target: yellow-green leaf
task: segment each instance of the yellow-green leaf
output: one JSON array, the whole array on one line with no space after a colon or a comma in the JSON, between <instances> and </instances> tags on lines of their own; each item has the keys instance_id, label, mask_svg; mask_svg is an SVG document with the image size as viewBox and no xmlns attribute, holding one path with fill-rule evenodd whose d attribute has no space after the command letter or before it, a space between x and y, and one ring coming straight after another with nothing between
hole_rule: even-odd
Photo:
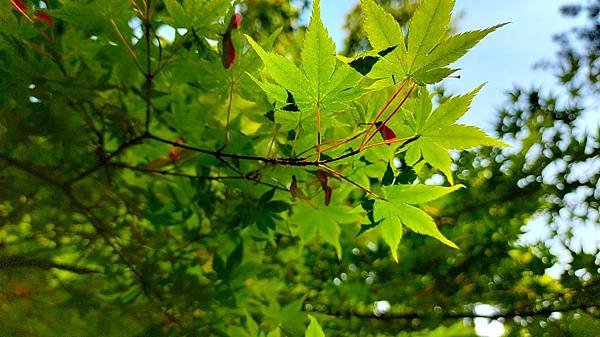
<instances>
[{"instance_id":1,"label":"yellow-green leaf","mask_svg":"<svg viewBox=\"0 0 600 337\"><path fill-rule=\"evenodd\" d=\"M422 130L426 131L444 127L452 124L455 122L467 112L470 107L472 100L483 87L486 84L482 84L467 94L453 97L439 106L436 110L433 111L425 123Z\"/></svg>"},{"instance_id":2,"label":"yellow-green leaf","mask_svg":"<svg viewBox=\"0 0 600 337\"><path fill-rule=\"evenodd\" d=\"M424 160L428 163L434 168L440 170L447 178L451 185L455 184L454 183L451 167L452 160L448 150L444 148L436 143L432 142L423 142L421 146L421 152Z\"/></svg>"},{"instance_id":3,"label":"yellow-green leaf","mask_svg":"<svg viewBox=\"0 0 600 337\"><path fill-rule=\"evenodd\" d=\"M326 30L320 17L320 0L315 0L313 6L313 11L309 26L305 36L304 44L301 55L303 68L306 76L312 88L313 94L317 97L314 97L319 104L324 95L324 92L336 65L335 50L335 46L333 41Z\"/></svg>"},{"instance_id":4,"label":"yellow-green leaf","mask_svg":"<svg viewBox=\"0 0 600 337\"><path fill-rule=\"evenodd\" d=\"M450 22L452 10L454 6L454 0L424 0L420 4L413 17L409 26L408 43L408 56L407 61L409 65L409 71L415 71L414 66L420 62L420 59L424 58L441 40L448 30Z\"/></svg>"},{"instance_id":5,"label":"yellow-green leaf","mask_svg":"<svg viewBox=\"0 0 600 337\"><path fill-rule=\"evenodd\" d=\"M461 185L456 185L451 187L447 187L434 185L427 185L420 184L416 185L396 185L385 187L384 190L389 201L395 203L420 204L432 201L457 190L464 187Z\"/></svg>"},{"instance_id":6,"label":"yellow-green leaf","mask_svg":"<svg viewBox=\"0 0 600 337\"><path fill-rule=\"evenodd\" d=\"M312 315L308 315L308 317L310 321L309 325L305 333L305 337L325 337L325 335L319 323Z\"/></svg>"},{"instance_id":7,"label":"yellow-green leaf","mask_svg":"<svg viewBox=\"0 0 600 337\"><path fill-rule=\"evenodd\" d=\"M371 46L376 50L383 50L388 48L394 46L402 53L406 52L406 48L404 40L404 34L399 24L392 15L388 13L380 6L372 0L361 0L361 4L365 17L365 29Z\"/></svg>"},{"instance_id":8,"label":"yellow-green leaf","mask_svg":"<svg viewBox=\"0 0 600 337\"><path fill-rule=\"evenodd\" d=\"M456 125L452 125L433 131L429 131L423 134L424 138L434 142L442 146L447 149L462 150L480 146L489 146L508 147L508 144L500 140L493 138L480 129L474 126L461 125L457 124Z\"/></svg>"},{"instance_id":9,"label":"yellow-green leaf","mask_svg":"<svg viewBox=\"0 0 600 337\"><path fill-rule=\"evenodd\" d=\"M402 238L403 232L402 225L393 204L387 201L377 200L374 206L374 211L373 215L376 222L380 222L379 226L380 234L383 239L390 248L392 256L395 262L398 262L398 254L397 252L399 244Z\"/></svg>"},{"instance_id":10,"label":"yellow-green leaf","mask_svg":"<svg viewBox=\"0 0 600 337\"><path fill-rule=\"evenodd\" d=\"M448 239L440 232L432 218L427 213L416 207L405 204L398 204L397 207L398 215L402 223L416 233L427 235L432 237L453 248L458 249L457 245Z\"/></svg>"}]
</instances>

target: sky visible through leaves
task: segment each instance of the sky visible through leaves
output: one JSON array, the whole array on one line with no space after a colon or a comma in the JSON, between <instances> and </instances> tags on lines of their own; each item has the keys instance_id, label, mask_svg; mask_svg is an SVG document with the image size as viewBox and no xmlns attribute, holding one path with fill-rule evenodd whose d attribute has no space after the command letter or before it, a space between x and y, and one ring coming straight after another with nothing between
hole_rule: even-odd
<instances>
[{"instance_id":1,"label":"sky visible through leaves","mask_svg":"<svg viewBox=\"0 0 600 337\"><path fill-rule=\"evenodd\" d=\"M457 28L460 32L489 26L499 22L511 22L511 24L484 39L477 47L456 63L456 67L461 68L461 80L446 80L445 84L450 91L455 93L468 92L483 82L487 82L485 89L480 92L463 121L468 124L474 124L489 132L498 107L505 101L505 93L517 84L526 87L536 87L551 88L558 92L558 86L550 72L534 69L534 64L544 60L550 60L560 47L552 40L553 35L566 31L578 23L571 18L564 18L559 11L560 7L573 1L566 0L530 0L526 1L512 0L457 0L455 11L460 17ZM322 2L323 20L334 39L338 48L342 48L345 35L343 27L346 13L351 10L358 1L340 0L326 0ZM588 111L584 124L596 126L600 121L600 111ZM503 59L502 67L498 67L497 58ZM304 17L305 22L310 17L308 12Z\"/></svg>"}]
</instances>

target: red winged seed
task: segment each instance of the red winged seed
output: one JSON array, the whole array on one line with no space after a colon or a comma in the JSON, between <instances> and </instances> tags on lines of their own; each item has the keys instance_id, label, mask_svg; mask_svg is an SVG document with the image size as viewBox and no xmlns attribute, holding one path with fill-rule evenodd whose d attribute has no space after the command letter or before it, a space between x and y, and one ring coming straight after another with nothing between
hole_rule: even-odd
<instances>
[{"instance_id":1,"label":"red winged seed","mask_svg":"<svg viewBox=\"0 0 600 337\"><path fill-rule=\"evenodd\" d=\"M294 197L298 196L297 195L298 190L296 177L294 176L292 176L292 182L291 182L289 190L291 195Z\"/></svg>"},{"instance_id":2,"label":"red winged seed","mask_svg":"<svg viewBox=\"0 0 600 337\"><path fill-rule=\"evenodd\" d=\"M324 201L326 206L328 206L330 204L332 195L332 188L330 186L326 186L324 189L325 195L325 201Z\"/></svg>"},{"instance_id":3,"label":"red winged seed","mask_svg":"<svg viewBox=\"0 0 600 337\"><path fill-rule=\"evenodd\" d=\"M43 22L49 26L52 26L53 24L53 18L48 14L44 12L38 11L34 13L34 15L36 19Z\"/></svg>"},{"instance_id":4,"label":"red winged seed","mask_svg":"<svg viewBox=\"0 0 600 337\"><path fill-rule=\"evenodd\" d=\"M229 30L235 29L239 29L241 26L242 17L240 13L235 13L232 17L230 21Z\"/></svg>"},{"instance_id":5,"label":"red winged seed","mask_svg":"<svg viewBox=\"0 0 600 337\"><path fill-rule=\"evenodd\" d=\"M236 58L236 52L231 36L231 34L228 30L223 37L223 51L222 60L223 66L227 69L231 68L235 62Z\"/></svg>"},{"instance_id":6,"label":"red winged seed","mask_svg":"<svg viewBox=\"0 0 600 337\"><path fill-rule=\"evenodd\" d=\"M19 11L24 12L27 10L27 5L21 0L11 0L11 3L14 9Z\"/></svg>"},{"instance_id":7,"label":"red winged seed","mask_svg":"<svg viewBox=\"0 0 600 337\"><path fill-rule=\"evenodd\" d=\"M376 124L377 128L384 140L385 141L392 140L396 138L396 136L394 132L386 125L383 125L382 127L382 122L377 122Z\"/></svg>"},{"instance_id":8,"label":"red winged seed","mask_svg":"<svg viewBox=\"0 0 600 337\"><path fill-rule=\"evenodd\" d=\"M328 184L328 177L326 173L322 171L317 171L315 174L323 187L324 189Z\"/></svg>"}]
</instances>

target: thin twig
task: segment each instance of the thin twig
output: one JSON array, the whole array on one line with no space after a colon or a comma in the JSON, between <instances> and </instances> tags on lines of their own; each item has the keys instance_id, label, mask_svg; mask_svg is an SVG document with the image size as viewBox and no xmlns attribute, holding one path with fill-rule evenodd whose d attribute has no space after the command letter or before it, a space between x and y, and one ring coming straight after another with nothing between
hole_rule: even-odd
<instances>
[{"instance_id":1,"label":"thin twig","mask_svg":"<svg viewBox=\"0 0 600 337\"><path fill-rule=\"evenodd\" d=\"M411 95L417 84L413 84L407 93L399 104L379 126L378 126L376 131L368 137L361 147L364 151L364 147L375 137L377 133L381 131L391 119L400 109L408 99Z\"/></svg>"},{"instance_id":2,"label":"thin twig","mask_svg":"<svg viewBox=\"0 0 600 337\"><path fill-rule=\"evenodd\" d=\"M146 51L146 69L145 73L146 81L145 85L146 89L146 106L145 129L145 134L149 134L150 130L151 115L152 109L152 97L153 81L154 75L152 71L151 56L151 41L152 37L151 34L152 32L150 10L149 3L146 2L146 19L144 22L145 31Z\"/></svg>"},{"instance_id":3,"label":"thin twig","mask_svg":"<svg viewBox=\"0 0 600 337\"><path fill-rule=\"evenodd\" d=\"M379 316L371 313L344 311L313 311L340 318L352 318L387 321L392 320L402 320L425 319L438 317L445 320L453 319L476 318L499 319L512 319L518 317L522 317L549 316L556 312L563 313L577 311L594 311L599 309L597 304L576 304L562 307L552 307L540 309L522 310L513 310L491 314L478 314L474 312L443 312L439 313L435 312L418 312L390 313Z\"/></svg>"},{"instance_id":4,"label":"thin twig","mask_svg":"<svg viewBox=\"0 0 600 337\"><path fill-rule=\"evenodd\" d=\"M128 165L123 163L111 163L112 167L124 169L150 174L155 174L167 176L171 176L184 178L188 178L196 180L208 180L217 181L221 182L227 180L243 180L250 181L255 183L273 188L284 191L288 191L283 187L253 179L251 179L246 175L242 174L238 176L216 176L196 175L164 170L153 169L145 167L135 166Z\"/></svg>"},{"instance_id":5,"label":"thin twig","mask_svg":"<svg viewBox=\"0 0 600 337\"><path fill-rule=\"evenodd\" d=\"M106 156L103 160L98 162L90 167L76 177L70 180L65 184L71 185L85 178L97 170L105 166L114 158L123 152L127 149L133 146L141 143L148 136L143 135L134 138L122 144L113 152Z\"/></svg>"},{"instance_id":6,"label":"thin twig","mask_svg":"<svg viewBox=\"0 0 600 337\"><path fill-rule=\"evenodd\" d=\"M46 269L57 269L72 272L78 274L88 274L99 273L99 271L91 268L69 265L55 262L51 260L47 259L32 258L28 258L21 256L12 256L0 258L0 269L9 268L33 268Z\"/></svg>"},{"instance_id":7,"label":"thin twig","mask_svg":"<svg viewBox=\"0 0 600 337\"><path fill-rule=\"evenodd\" d=\"M320 164L318 167L327 171L331 173L335 176L357 187L362 190L366 193L378 199L385 200L387 200L386 199L373 192L367 188L366 188L346 177L342 174L326 165Z\"/></svg>"},{"instance_id":8,"label":"thin twig","mask_svg":"<svg viewBox=\"0 0 600 337\"><path fill-rule=\"evenodd\" d=\"M224 149L228 144L229 140L230 117L232 108L233 93L234 89L234 85L235 83L233 73L231 76L231 83L229 93L228 105L227 112L226 128L225 137L225 142L223 146Z\"/></svg>"},{"instance_id":9,"label":"thin twig","mask_svg":"<svg viewBox=\"0 0 600 337\"><path fill-rule=\"evenodd\" d=\"M416 135L414 136L402 138L397 138L386 140L382 142L373 144L367 146L362 150L367 150L371 148L376 147L383 145L388 145L396 143L402 142L404 146L409 144L415 141L420 138L420 135Z\"/></svg>"},{"instance_id":10,"label":"thin twig","mask_svg":"<svg viewBox=\"0 0 600 337\"><path fill-rule=\"evenodd\" d=\"M273 131L272 136L272 138L269 147L266 157L270 157L274 144L279 133L279 132L281 125L279 124L278 123Z\"/></svg>"},{"instance_id":11,"label":"thin twig","mask_svg":"<svg viewBox=\"0 0 600 337\"><path fill-rule=\"evenodd\" d=\"M114 30L124 46L127 50L134 63L143 74L144 70L139 63L138 60L137 56L135 52L131 46L127 41L119 29L116 23L113 19L110 19L111 23Z\"/></svg>"},{"instance_id":12,"label":"thin twig","mask_svg":"<svg viewBox=\"0 0 600 337\"><path fill-rule=\"evenodd\" d=\"M316 118L317 130L317 156L317 161L319 161L321 156L321 114L320 107L321 106L317 105L317 114Z\"/></svg>"}]
</instances>

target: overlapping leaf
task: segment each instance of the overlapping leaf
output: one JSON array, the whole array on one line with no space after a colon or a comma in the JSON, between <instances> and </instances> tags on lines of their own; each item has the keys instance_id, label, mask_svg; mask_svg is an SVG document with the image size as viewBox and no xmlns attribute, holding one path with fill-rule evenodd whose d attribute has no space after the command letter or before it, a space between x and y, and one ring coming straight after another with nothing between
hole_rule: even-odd
<instances>
[{"instance_id":1,"label":"overlapping leaf","mask_svg":"<svg viewBox=\"0 0 600 337\"><path fill-rule=\"evenodd\" d=\"M164 0L165 6L171 17L168 21L170 23L177 28L181 27L186 28L193 27L196 29L206 28L216 23L218 19L224 16L231 6L231 2L224 0L185 0L182 5L176 0Z\"/></svg>"},{"instance_id":2,"label":"overlapping leaf","mask_svg":"<svg viewBox=\"0 0 600 337\"><path fill-rule=\"evenodd\" d=\"M276 119L286 127L291 128L296 127L297 123L309 118L313 118L318 113L326 116L344 110L353 99L363 94L359 84L362 77L358 72L342 62L337 60L335 56L335 46L320 18L320 2L315 0L311 21L306 34L301 57L302 63L302 69L298 68L292 61L280 55L266 51L251 38L247 36L248 41L266 66L265 73L273 82L255 79L258 85L274 100L282 105L294 103L301 112L291 119L289 119L290 112L286 112L276 115Z\"/></svg>"},{"instance_id":3,"label":"overlapping leaf","mask_svg":"<svg viewBox=\"0 0 600 337\"><path fill-rule=\"evenodd\" d=\"M300 203L294 206L293 214L289 220L292 224L298 225L298 234L302 241L306 242L311 239L316 235L325 242L335 247L338 257L341 258L342 248L339 240L341 232L340 223L351 223L357 220L353 214L352 209L346 206L336 205L331 205L325 208L320 209L304 203Z\"/></svg>"},{"instance_id":4,"label":"overlapping leaf","mask_svg":"<svg viewBox=\"0 0 600 337\"><path fill-rule=\"evenodd\" d=\"M407 146L405 158L407 164L413 166L422 158L433 167L443 172L450 182L453 183L452 173L450 169L451 161L449 150L462 150L478 146L506 146L505 143L488 135L477 127L457 124L457 120L464 115L469 108L473 99L483 86L479 86L468 94L453 97L439 106L432 113L432 106L428 91L424 88L420 89L419 96L412 107L414 111L414 119L408 123L421 138Z\"/></svg>"},{"instance_id":5,"label":"overlapping leaf","mask_svg":"<svg viewBox=\"0 0 600 337\"><path fill-rule=\"evenodd\" d=\"M407 42L404 41L402 29L396 21L372 0L361 0L362 7L366 17L365 27L370 43L376 52L393 48L391 52L381 55L379 62L375 63L368 76L378 81L377 87L385 87L403 79L408 78L419 84L432 84L440 81L457 70L447 67L460 58L482 39L487 35L505 24L501 24L485 29L463 33L446 38L449 29L452 10L454 6L454 0L423 0L409 24Z\"/></svg>"},{"instance_id":6,"label":"overlapping leaf","mask_svg":"<svg viewBox=\"0 0 600 337\"><path fill-rule=\"evenodd\" d=\"M415 205L425 203L439 198L458 189L462 188L462 184L450 187L423 185L395 185L382 188L386 195L386 200L376 200L374 204L374 220L380 223L379 227L381 236L391 249L392 256L397 263L398 259L397 249L403 234L403 227L407 227L415 232L433 237L445 244L454 248L458 248L453 242L449 240L439 231L431 217L421 209L414 206Z\"/></svg>"}]
</instances>

